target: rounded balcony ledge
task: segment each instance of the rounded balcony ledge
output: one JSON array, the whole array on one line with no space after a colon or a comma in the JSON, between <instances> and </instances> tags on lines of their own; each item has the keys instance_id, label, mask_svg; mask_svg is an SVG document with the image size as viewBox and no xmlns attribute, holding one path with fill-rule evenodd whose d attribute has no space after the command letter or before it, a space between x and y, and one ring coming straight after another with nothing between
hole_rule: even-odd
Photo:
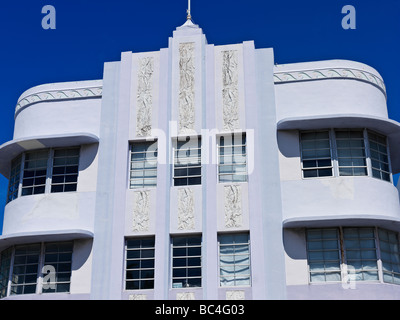
<instances>
[{"instance_id":1,"label":"rounded balcony ledge","mask_svg":"<svg viewBox=\"0 0 400 320\"><path fill-rule=\"evenodd\" d=\"M327 216L308 216L291 218L283 220L283 228L309 228L332 227L344 226L347 227L375 226L380 227L387 229L396 231L400 231L400 218L394 218L389 216L379 215L336 215L334 216L331 215Z\"/></svg>"},{"instance_id":2,"label":"rounded balcony ledge","mask_svg":"<svg viewBox=\"0 0 400 320\"><path fill-rule=\"evenodd\" d=\"M400 172L400 123L391 119L359 114L334 114L332 115L321 115L287 118L280 120L277 124L277 130L315 130L331 128L367 128L387 136L390 149L390 156L392 168L392 172L395 174Z\"/></svg>"},{"instance_id":3,"label":"rounded balcony ledge","mask_svg":"<svg viewBox=\"0 0 400 320\"><path fill-rule=\"evenodd\" d=\"M31 150L55 147L67 147L88 144L97 143L99 142L99 138L93 134L89 133L74 133L72 134L65 134L46 136L41 136L18 139L7 142L0 146L0 173L7 178L9 177L10 169L10 162L16 157L23 152Z\"/></svg>"},{"instance_id":4,"label":"rounded balcony ledge","mask_svg":"<svg viewBox=\"0 0 400 320\"><path fill-rule=\"evenodd\" d=\"M92 231L80 229L70 229L66 230L43 231L31 232L24 232L4 235L0 236L0 251L4 249L13 245L25 244L41 242L69 241L79 239L86 239L93 238L94 235Z\"/></svg>"}]
</instances>

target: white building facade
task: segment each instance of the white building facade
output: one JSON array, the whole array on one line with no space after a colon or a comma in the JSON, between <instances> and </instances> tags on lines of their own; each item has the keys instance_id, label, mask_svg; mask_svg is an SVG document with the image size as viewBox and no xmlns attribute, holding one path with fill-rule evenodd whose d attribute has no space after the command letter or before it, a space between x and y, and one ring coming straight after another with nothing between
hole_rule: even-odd
<instances>
[{"instance_id":1,"label":"white building facade","mask_svg":"<svg viewBox=\"0 0 400 320\"><path fill-rule=\"evenodd\" d=\"M0 172L9 179L8 201L5 208L3 233L0 239L0 295L2 299L200 299L400 299L399 194L393 183L393 175L400 172L400 124L388 118L385 86L378 72L365 64L340 60L274 65L273 49L256 49L252 41L231 45L216 46L208 44L201 29L189 20L174 32L168 47L155 52L122 52L121 61L105 63L103 80L48 84L35 87L22 94L16 108L14 138L0 147Z\"/></svg>"}]
</instances>

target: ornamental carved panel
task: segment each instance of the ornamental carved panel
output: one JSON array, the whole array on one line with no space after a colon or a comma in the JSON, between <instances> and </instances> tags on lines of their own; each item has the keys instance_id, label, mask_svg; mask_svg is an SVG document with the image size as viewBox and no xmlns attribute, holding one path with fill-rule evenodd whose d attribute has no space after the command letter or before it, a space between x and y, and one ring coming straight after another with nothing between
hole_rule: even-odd
<instances>
[{"instance_id":1,"label":"ornamental carved panel","mask_svg":"<svg viewBox=\"0 0 400 320\"><path fill-rule=\"evenodd\" d=\"M239 128L239 100L238 77L238 50L231 50L229 51L222 51L222 79L223 87L222 85L223 109L223 126L224 130L232 131Z\"/></svg>"},{"instance_id":2,"label":"ornamental carved panel","mask_svg":"<svg viewBox=\"0 0 400 320\"><path fill-rule=\"evenodd\" d=\"M191 230L195 229L194 200L194 194L192 188L182 188L178 190L178 230Z\"/></svg>"},{"instance_id":3,"label":"ornamental carved panel","mask_svg":"<svg viewBox=\"0 0 400 320\"><path fill-rule=\"evenodd\" d=\"M194 43L181 43L179 46L179 133L182 134L193 132L195 123L195 55L194 50L195 48Z\"/></svg>"},{"instance_id":4,"label":"ornamental carved panel","mask_svg":"<svg viewBox=\"0 0 400 320\"><path fill-rule=\"evenodd\" d=\"M224 187L224 198L225 220L225 228L241 227L243 218L242 215L242 194L240 185L228 185Z\"/></svg>"},{"instance_id":5,"label":"ornamental carved panel","mask_svg":"<svg viewBox=\"0 0 400 320\"><path fill-rule=\"evenodd\" d=\"M154 57L145 57L140 59L139 60L138 80L137 97L137 106L136 129L136 134L140 137L152 135L151 134L152 125L151 127L152 118L152 93L153 95L152 85L154 69Z\"/></svg>"},{"instance_id":6,"label":"ornamental carved panel","mask_svg":"<svg viewBox=\"0 0 400 320\"><path fill-rule=\"evenodd\" d=\"M149 191L138 191L134 193L134 202L133 217L132 232L145 232L149 230L149 223L150 219L149 215L150 209L150 198Z\"/></svg>"}]
</instances>

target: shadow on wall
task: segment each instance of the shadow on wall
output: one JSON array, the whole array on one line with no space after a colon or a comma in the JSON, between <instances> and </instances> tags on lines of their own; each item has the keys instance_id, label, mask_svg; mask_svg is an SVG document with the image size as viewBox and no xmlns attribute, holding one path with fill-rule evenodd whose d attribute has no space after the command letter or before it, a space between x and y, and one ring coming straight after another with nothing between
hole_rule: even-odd
<instances>
[{"instance_id":1,"label":"shadow on wall","mask_svg":"<svg viewBox=\"0 0 400 320\"><path fill-rule=\"evenodd\" d=\"M281 153L281 154L287 158L300 157L299 142L298 130L288 130L286 131L278 131L277 133L277 137L278 147Z\"/></svg>"},{"instance_id":2,"label":"shadow on wall","mask_svg":"<svg viewBox=\"0 0 400 320\"><path fill-rule=\"evenodd\" d=\"M307 259L306 245L305 232L305 228L295 228L291 229L283 229L283 237L284 249L286 253L291 259L298 260L303 260Z\"/></svg>"}]
</instances>

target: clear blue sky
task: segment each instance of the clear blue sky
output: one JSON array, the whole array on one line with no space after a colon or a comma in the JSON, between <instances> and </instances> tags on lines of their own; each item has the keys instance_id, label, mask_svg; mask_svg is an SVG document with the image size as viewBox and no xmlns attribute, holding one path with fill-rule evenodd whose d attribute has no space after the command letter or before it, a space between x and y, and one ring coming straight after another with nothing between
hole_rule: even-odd
<instances>
[{"instance_id":1,"label":"clear blue sky","mask_svg":"<svg viewBox=\"0 0 400 320\"><path fill-rule=\"evenodd\" d=\"M0 144L12 140L14 109L19 96L30 87L46 83L81 80L102 79L103 62L120 60L120 52L127 51L139 52L159 50L166 47L174 29L185 22L186 16L187 0L155 0L151 1L125 0L12 0L2 0L0 4L0 39L1 43L0 58L0 92L1 96L0 113ZM217 45L238 43L254 39L256 48L274 48L276 64L332 59L347 59L366 63L379 71L387 85L389 117L400 122L400 0L302 0L255 0L239 1L217 0L192 0L192 20L203 29L209 43ZM41 12L43 5L53 5L56 10L56 30L44 30L40 24L44 16ZM340 24L344 16L341 12L344 5L353 5L356 10L356 30L344 30ZM0 209L4 206L6 197L7 179L0 176Z\"/></svg>"}]
</instances>

